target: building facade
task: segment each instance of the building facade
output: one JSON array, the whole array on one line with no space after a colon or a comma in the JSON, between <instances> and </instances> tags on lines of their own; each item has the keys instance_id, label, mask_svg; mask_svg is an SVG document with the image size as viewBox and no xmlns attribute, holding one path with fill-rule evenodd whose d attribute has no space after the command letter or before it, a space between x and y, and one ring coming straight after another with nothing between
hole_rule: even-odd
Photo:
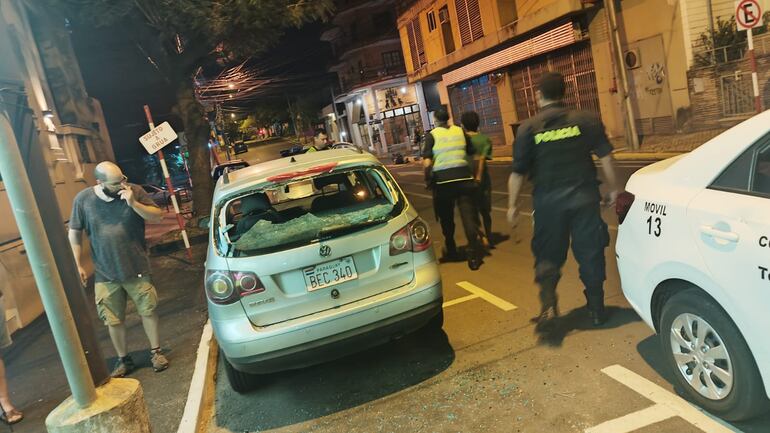
<instances>
[{"instance_id":1,"label":"building facade","mask_svg":"<svg viewBox=\"0 0 770 433\"><path fill-rule=\"evenodd\" d=\"M421 84L407 82L406 73L396 21L394 0L340 0L330 26L322 35L322 39L331 43L335 61L330 70L336 73L339 79L339 87L332 91L334 103L325 115L337 122L338 136L331 137L339 141L349 141L380 155L386 155L408 149L415 136L427 127L428 117Z\"/></svg>"},{"instance_id":2,"label":"building facade","mask_svg":"<svg viewBox=\"0 0 770 433\"><path fill-rule=\"evenodd\" d=\"M43 151L56 194L58 208L65 220L69 218L73 198L81 190L95 183L93 169L97 161L114 158L100 103L87 95L63 18L53 16L43 9L30 9L29 3L16 0L0 0L0 75L0 115L7 118L13 130L15 141L22 150L31 146L39 146ZM42 313L43 309L3 183L0 178L0 284L5 300L7 322L12 331L28 324Z\"/></svg>"},{"instance_id":3,"label":"building facade","mask_svg":"<svg viewBox=\"0 0 770 433\"><path fill-rule=\"evenodd\" d=\"M436 86L442 104L447 104L454 119L467 110L477 111L482 119L481 130L489 135L497 146L511 144L518 124L536 113L535 85L544 71L559 71L565 76L567 87L566 102L571 106L596 113L604 122L610 136L624 137L627 123L621 91L620 68L624 68L627 74L635 124L641 134L672 133L677 130L678 114L690 106L687 71L686 37L682 17L685 5L676 0L624 0L617 3L618 36L622 53L617 53L607 10L600 1L589 0L417 0L398 3L398 25L409 83L422 83L423 88Z\"/></svg>"}]
</instances>

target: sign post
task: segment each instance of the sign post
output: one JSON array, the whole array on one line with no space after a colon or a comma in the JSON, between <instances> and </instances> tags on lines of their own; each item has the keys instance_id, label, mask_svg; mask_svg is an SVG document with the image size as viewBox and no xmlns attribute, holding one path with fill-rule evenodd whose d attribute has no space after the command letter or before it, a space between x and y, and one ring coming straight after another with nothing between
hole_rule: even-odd
<instances>
[{"instance_id":1,"label":"sign post","mask_svg":"<svg viewBox=\"0 0 770 433\"><path fill-rule=\"evenodd\" d=\"M180 211L175 192L165 160L161 149L168 144L177 138L177 135L168 123L164 122L156 128L148 105L144 105L144 109L147 121L151 130L139 139L141 143L150 154L157 153L162 170L181 232L188 258L192 261L192 255L190 243Z\"/></svg>"},{"instance_id":2,"label":"sign post","mask_svg":"<svg viewBox=\"0 0 770 433\"><path fill-rule=\"evenodd\" d=\"M735 17L738 30L747 30L748 52L752 73L752 81L755 109L757 113L761 113L762 109L761 99L759 93L759 88L756 59L755 57L753 39L753 29L762 25L763 21L763 12L758 0L739 0L735 2L736 8Z\"/></svg>"}]
</instances>

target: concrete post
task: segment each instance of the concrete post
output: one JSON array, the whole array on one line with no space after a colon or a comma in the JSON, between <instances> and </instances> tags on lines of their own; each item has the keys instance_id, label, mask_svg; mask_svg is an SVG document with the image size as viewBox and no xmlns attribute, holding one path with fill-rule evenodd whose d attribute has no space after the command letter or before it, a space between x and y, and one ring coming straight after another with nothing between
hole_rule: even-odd
<instances>
[{"instance_id":1,"label":"concrete post","mask_svg":"<svg viewBox=\"0 0 770 433\"><path fill-rule=\"evenodd\" d=\"M52 331L74 399L80 407L85 408L95 401L96 394L94 385L66 297L61 279L43 225L42 221L11 125L4 113L0 113L0 162L0 170L22 239L27 250L30 264Z\"/></svg>"},{"instance_id":2,"label":"concrete post","mask_svg":"<svg viewBox=\"0 0 770 433\"><path fill-rule=\"evenodd\" d=\"M134 379L111 379L108 383L96 389L98 397L95 403L85 409L80 409L71 397L67 399L50 413L46 419L46 426L48 433L151 433L149 418L143 396L143 392L139 382Z\"/></svg>"}]
</instances>

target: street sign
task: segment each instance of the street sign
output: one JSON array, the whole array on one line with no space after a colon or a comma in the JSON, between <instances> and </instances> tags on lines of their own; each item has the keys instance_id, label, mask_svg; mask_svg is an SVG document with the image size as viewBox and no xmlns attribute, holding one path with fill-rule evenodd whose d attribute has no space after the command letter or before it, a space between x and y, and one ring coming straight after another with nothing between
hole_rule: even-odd
<instances>
[{"instance_id":1,"label":"street sign","mask_svg":"<svg viewBox=\"0 0 770 433\"><path fill-rule=\"evenodd\" d=\"M177 139L177 135L168 122L166 121L151 130L139 138L140 143L143 145L149 154L153 154L167 145L176 139Z\"/></svg>"},{"instance_id":2,"label":"street sign","mask_svg":"<svg viewBox=\"0 0 770 433\"><path fill-rule=\"evenodd\" d=\"M759 27L763 24L762 9L758 0L739 0L735 2L735 14L736 22L738 30L747 30Z\"/></svg>"}]
</instances>

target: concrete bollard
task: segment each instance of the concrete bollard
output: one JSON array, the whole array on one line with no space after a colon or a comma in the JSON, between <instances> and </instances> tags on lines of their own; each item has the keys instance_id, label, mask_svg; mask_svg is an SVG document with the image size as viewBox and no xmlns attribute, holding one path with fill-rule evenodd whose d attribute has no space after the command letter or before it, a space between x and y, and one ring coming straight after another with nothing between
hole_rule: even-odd
<instances>
[{"instance_id":1,"label":"concrete bollard","mask_svg":"<svg viewBox=\"0 0 770 433\"><path fill-rule=\"evenodd\" d=\"M149 418L140 383L136 379L112 379L106 384L96 388L97 400L87 408L81 409L71 396L53 410L46 419L46 425L48 433L151 433Z\"/></svg>"}]
</instances>

